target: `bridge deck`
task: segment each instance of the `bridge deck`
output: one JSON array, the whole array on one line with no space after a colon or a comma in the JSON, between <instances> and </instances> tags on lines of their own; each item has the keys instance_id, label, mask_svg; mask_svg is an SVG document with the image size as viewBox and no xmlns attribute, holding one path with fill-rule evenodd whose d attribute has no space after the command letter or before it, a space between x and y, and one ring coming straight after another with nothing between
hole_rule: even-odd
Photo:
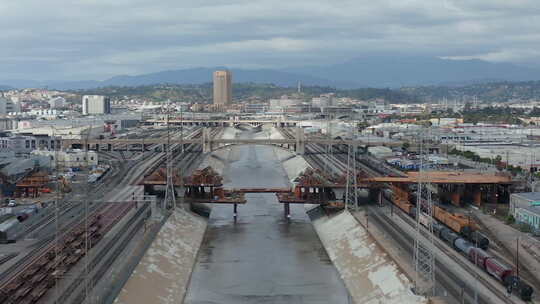
<instances>
[{"instance_id":1,"label":"bridge deck","mask_svg":"<svg viewBox=\"0 0 540 304\"><path fill-rule=\"evenodd\" d=\"M247 201L244 199L201 199L185 198L185 202L188 203L196 203L215 204L246 204Z\"/></svg>"},{"instance_id":2,"label":"bridge deck","mask_svg":"<svg viewBox=\"0 0 540 304\"><path fill-rule=\"evenodd\" d=\"M288 188L235 188L231 190L234 192L243 193L290 193L292 189Z\"/></svg>"},{"instance_id":3,"label":"bridge deck","mask_svg":"<svg viewBox=\"0 0 540 304\"><path fill-rule=\"evenodd\" d=\"M409 172L407 177L375 177L362 179L363 182L400 183L417 183L421 180L424 180L434 184L511 184L512 180L510 176L493 174L473 173L457 172L435 171L430 172L424 172L422 177L418 172Z\"/></svg>"},{"instance_id":4,"label":"bridge deck","mask_svg":"<svg viewBox=\"0 0 540 304\"><path fill-rule=\"evenodd\" d=\"M79 145L123 145L145 145L166 144L168 143L167 139L157 138L148 138L144 139L91 139L87 140L71 139L63 140L62 143L64 146ZM291 139L212 139L208 142L215 145L223 145L232 144L241 145L249 144L258 145L271 145L296 144L297 140L293 138ZM361 145L368 145L373 146L377 145L392 146L400 146L402 142L385 142L354 140L330 139L316 139L306 138L302 142L313 144L325 144L336 145L340 144ZM169 144L202 144L202 139L186 139L182 140L176 139L171 139Z\"/></svg>"}]
</instances>

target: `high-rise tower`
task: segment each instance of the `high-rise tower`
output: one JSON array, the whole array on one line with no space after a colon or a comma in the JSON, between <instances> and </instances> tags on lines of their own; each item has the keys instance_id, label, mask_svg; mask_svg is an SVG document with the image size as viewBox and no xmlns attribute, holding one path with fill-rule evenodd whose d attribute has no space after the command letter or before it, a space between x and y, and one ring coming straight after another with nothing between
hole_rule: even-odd
<instances>
[{"instance_id":1,"label":"high-rise tower","mask_svg":"<svg viewBox=\"0 0 540 304\"><path fill-rule=\"evenodd\" d=\"M232 73L227 70L221 70L219 71L215 71L213 75L213 101L214 105L218 105L222 106L230 104L232 101Z\"/></svg>"}]
</instances>

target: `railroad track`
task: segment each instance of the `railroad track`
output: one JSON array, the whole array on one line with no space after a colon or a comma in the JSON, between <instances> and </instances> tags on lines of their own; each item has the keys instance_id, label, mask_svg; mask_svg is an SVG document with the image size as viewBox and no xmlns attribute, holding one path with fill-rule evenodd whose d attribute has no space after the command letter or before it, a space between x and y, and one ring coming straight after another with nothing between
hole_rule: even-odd
<instances>
[{"instance_id":1,"label":"railroad track","mask_svg":"<svg viewBox=\"0 0 540 304\"><path fill-rule=\"evenodd\" d=\"M158 154L150 158L144 159L140 159L136 161L129 167L127 172L125 172L124 176L133 178L134 177L139 178L141 175L133 175L135 170L146 162L150 162L150 166L154 166L154 164L160 162L162 157ZM54 212L50 212L50 214L45 217L26 229L22 235L29 235L34 232L39 230L44 227L51 224L55 221L56 215ZM69 213L79 206L75 203L68 201L63 201L59 207L60 211L61 210L58 216L61 217ZM95 199L96 194L100 192L101 188L99 189L93 188L91 196L87 199L91 200ZM97 204L92 204L91 209L98 208ZM70 225L73 221L73 220L66 222L65 226ZM113 184L107 184L107 186L116 186L114 182ZM100 186L105 186L105 183L101 183Z\"/></svg>"},{"instance_id":2,"label":"railroad track","mask_svg":"<svg viewBox=\"0 0 540 304\"><path fill-rule=\"evenodd\" d=\"M6 290L7 286L14 283L22 275L26 273L29 269L33 267L56 247L55 236L51 236L37 242L37 246L30 251L27 255L0 275L0 290ZM128 169L123 176L129 176L130 181L144 175L145 172L154 168L163 162L163 155L158 154L152 157L135 161ZM60 231L64 231L64 227L66 231L57 237L62 242L77 229L80 229L80 225L72 226L73 223L82 219L83 214L64 224ZM52 213L51 214L28 228L26 232L30 233L51 224L55 219L56 214ZM98 211L98 205L103 206L100 204L92 204L90 217L102 212L104 213L115 210L112 206ZM66 214L78 206L69 201L62 204L62 215ZM121 215L111 221L108 229L112 227L126 213L120 212ZM201 130L199 129L187 136L194 138L201 136ZM140 171L140 174L136 174L136 169L140 164L144 164L145 170ZM192 154L184 160L191 161L198 155ZM121 230L114 238L116 240L123 235L125 231ZM218 129L211 132L212 136L217 134L222 131ZM140 213L147 209L146 205L138 211ZM105 254L108 250L104 250L101 254ZM112 187L121 182L113 183ZM94 263L99 262L99 259L95 259ZM176 144L173 148L176 148L180 145ZM178 157L183 156L179 152ZM45 287L40 285L40 289ZM112 243L107 246L112 246ZM135 219L131 219L130 222Z\"/></svg>"},{"instance_id":3,"label":"railroad track","mask_svg":"<svg viewBox=\"0 0 540 304\"><path fill-rule=\"evenodd\" d=\"M38 245L34 248L22 259L0 274L0 291L8 285L14 281L12 280L25 271L40 259L54 247L55 236L50 236L37 243ZM56 215L53 211L48 216L37 222L28 228L25 232L25 235L51 224L55 221ZM75 222L80 222L85 215L84 213L63 224L58 231L65 231L57 237L61 239L76 229L79 226L75 226L70 229L68 228ZM72 202L64 202L60 207L62 210L59 216L62 216L70 212L75 208L80 207L80 206ZM154 158L138 161L134 164L143 163L150 161L150 167L161 161L163 155L156 155ZM97 210L100 204L92 204L89 211L90 211L92 215L97 213ZM126 176L131 176L130 172L134 170L137 166L134 165L129 168L125 175Z\"/></svg>"},{"instance_id":4,"label":"railroad track","mask_svg":"<svg viewBox=\"0 0 540 304\"><path fill-rule=\"evenodd\" d=\"M448 247L437 239L434 243L435 246L449 257L457 264L469 273L474 275L478 269L472 267L470 264L465 262L461 259L457 257L458 252ZM501 291L485 278L481 275L478 276L476 276L479 282L481 282L483 286L488 288L491 292L501 299L502 299L504 303L516 303L507 297L505 293ZM416 222L414 222L412 218L407 215L400 209L397 207L395 213L405 222L411 227L415 228ZM424 237L428 238L430 233L421 227L421 232ZM390 204L392 203L385 199L386 203Z\"/></svg>"},{"instance_id":5,"label":"railroad track","mask_svg":"<svg viewBox=\"0 0 540 304\"><path fill-rule=\"evenodd\" d=\"M135 204L131 202L127 204L108 204L106 210L94 212L89 218L92 218L91 223L80 223L64 234L60 242L44 243L45 249L41 251L39 255L31 259L28 259L28 263L10 278L0 285L0 290L4 291L4 295L15 296L16 298L14 303L36 303L51 289L56 285L57 276L56 271L60 271L61 275L71 269L87 254L88 250L96 245L106 233L110 231L129 211ZM82 248L78 254L74 248ZM141 212L149 207L145 205ZM115 242L117 235L111 240ZM51 268L50 263L56 265ZM109 251L105 248L104 254ZM51 260L51 254L53 254L53 259Z\"/></svg>"},{"instance_id":6,"label":"railroad track","mask_svg":"<svg viewBox=\"0 0 540 304\"><path fill-rule=\"evenodd\" d=\"M400 227L385 215L378 212L370 212L368 216L373 220L389 234L399 245L402 248L407 252L412 253L414 241L411 237L405 234L401 231ZM437 267L440 271L436 272L436 281L443 283L446 290L450 292L454 298L459 300L462 296L462 290L457 288L456 285L461 285L455 283L460 281L459 277L455 276L445 265L436 260L435 262ZM471 286L467 286L462 283L461 287L463 291L467 288L469 298L474 299L474 290L471 290ZM478 298L480 304L492 304L481 297ZM411 254L408 256L412 258Z\"/></svg>"},{"instance_id":7,"label":"railroad track","mask_svg":"<svg viewBox=\"0 0 540 304\"><path fill-rule=\"evenodd\" d=\"M143 225L148 215L148 204L144 204L137 212L108 243L106 248L102 249L98 255L93 259L90 266L93 270L96 266L106 258L105 262L98 269L90 278L88 288L91 290L111 267L116 259ZM86 295L86 292L83 288L75 297L72 303L83 303ZM60 299L59 303L67 303L67 301L72 294L76 287L68 293L64 294ZM84 279L84 273L78 279L79 285ZM111 249L113 249L111 256L107 257L105 256L109 254ZM142 214L146 212L146 216ZM113 248L116 244L117 245L114 249Z\"/></svg>"},{"instance_id":8,"label":"railroad track","mask_svg":"<svg viewBox=\"0 0 540 304\"><path fill-rule=\"evenodd\" d=\"M81 236L80 231L86 231L85 224L87 223L81 223L72 227L66 231L58 238L59 242L53 242L53 238L51 238L32 251L31 256L27 256L14 266L18 267L11 267L9 271L9 277L5 277L0 283L0 290L9 295L16 294L13 290L18 291L22 288L28 289L28 276L33 280L37 274L42 275L44 273L39 273L43 267L43 263L44 261L46 266L50 259L49 257L52 252L56 257L58 250L65 250L58 247L59 244L68 244L74 242L78 238L73 236ZM96 211L89 216L89 218L96 219L99 212ZM42 278L43 281L50 275L47 273ZM17 299L18 304L22 299ZM23 294L23 298L27 296L27 294Z\"/></svg>"},{"instance_id":9,"label":"railroad track","mask_svg":"<svg viewBox=\"0 0 540 304\"><path fill-rule=\"evenodd\" d=\"M323 146L312 144L307 144L306 149L316 153L307 154L305 158L312 166L322 169L329 168L326 164L328 162L332 165L339 171L338 173L347 173L347 158L345 154L330 155L323 159L316 154L323 154L326 152ZM474 269L473 267L456 256L457 252L449 250L438 242L436 242L437 248L443 252L454 262L473 275L479 269ZM492 283L480 275L478 277L479 281L495 295L501 299L505 303L515 303L515 302L507 298L505 293L503 292ZM361 170L371 176L377 176L384 175L385 172L381 173L366 165L362 160L357 158L357 164L361 168L357 168L358 172ZM406 222L414 228L415 224L411 218L406 215L398 208L396 208L400 217L405 219ZM393 223L390 219L385 219L399 231L397 224ZM292 136L292 134L285 132L284 136ZM458 277L454 277L456 283L460 281ZM424 238L428 232L424 231L423 230ZM407 247L411 249L410 244Z\"/></svg>"}]
</instances>

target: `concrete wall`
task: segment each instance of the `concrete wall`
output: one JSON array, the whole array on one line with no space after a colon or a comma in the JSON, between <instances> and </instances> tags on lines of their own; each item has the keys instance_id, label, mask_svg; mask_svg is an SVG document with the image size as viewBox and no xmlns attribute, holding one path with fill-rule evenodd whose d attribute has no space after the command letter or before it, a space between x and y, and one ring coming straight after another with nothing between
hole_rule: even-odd
<instances>
[{"instance_id":1,"label":"concrete wall","mask_svg":"<svg viewBox=\"0 0 540 304\"><path fill-rule=\"evenodd\" d=\"M123 304L146 304L150 303L157 304L165 304L182 303L191 275L192 270L207 226L207 220L185 210L177 210L166 222L130 278L118 296L114 303Z\"/></svg>"},{"instance_id":2,"label":"concrete wall","mask_svg":"<svg viewBox=\"0 0 540 304\"><path fill-rule=\"evenodd\" d=\"M397 266L375 242L364 229L349 212L345 211L330 217L324 216L313 221L314 226L333 263L339 272L349 291L355 303L397 303L401 304L414 303L427 303L426 299L413 294L410 289L412 285L406 276L401 272Z\"/></svg>"}]
</instances>

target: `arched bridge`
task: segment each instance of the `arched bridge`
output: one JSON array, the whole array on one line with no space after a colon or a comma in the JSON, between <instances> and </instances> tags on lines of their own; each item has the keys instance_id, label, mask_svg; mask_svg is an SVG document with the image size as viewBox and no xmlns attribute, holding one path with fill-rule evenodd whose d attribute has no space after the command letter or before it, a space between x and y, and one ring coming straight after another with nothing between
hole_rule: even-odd
<instances>
[{"instance_id":1,"label":"arched bridge","mask_svg":"<svg viewBox=\"0 0 540 304\"><path fill-rule=\"evenodd\" d=\"M255 127L265 124L271 124L275 127L294 127L300 124L302 122L298 120L288 120L276 119L272 120L254 119L176 119L176 118L168 121L169 124L174 125L194 126L213 127L231 127L243 124L248 125ZM149 124L165 124L168 122L164 119L150 119L143 122Z\"/></svg>"},{"instance_id":2,"label":"arched bridge","mask_svg":"<svg viewBox=\"0 0 540 304\"><path fill-rule=\"evenodd\" d=\"M170 144L181 144L185 145L194 144L198 144L202 146L202 151L206 153L234 145L273 145L292 150L299 154L304 154L306 150L306 144L339 145L368 146L401 146L402 142L378 142L371 140L367 142L359 140L327 139L306 137L302 128L297 128L293 138L279 139L243 139L239 138L231 139L221 139L212 137L209 128L204 128L201 137L195 138L177 139L179 138L170 139ZM62 140L62 148L76 148L85 149L102 151L123 150L147 150L148 147L154 145L167 145L167 139L161 138L143 138L139 139L90 139L86 140L80 139L72 139Z\"/></svg>"}]
</instances>

